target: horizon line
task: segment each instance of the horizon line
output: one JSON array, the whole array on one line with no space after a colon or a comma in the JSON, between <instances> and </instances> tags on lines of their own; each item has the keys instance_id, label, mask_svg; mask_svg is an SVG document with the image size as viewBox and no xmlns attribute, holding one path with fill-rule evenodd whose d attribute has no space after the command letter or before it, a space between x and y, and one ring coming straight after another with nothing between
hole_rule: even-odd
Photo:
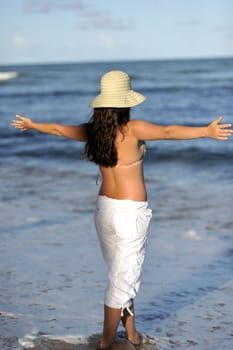
<instances>
[{"instance_id":1,"label":"horizon line","mask_svg":"<svg viewBox=\"0 0 233 350\"><path fill-rule=\"evenodd\" d=\"M50 61L20 62L13 62L9 63L5 62L0 62L0 66L13 66L36 65L56 65L81 64L93 64L116 63L139 62L172 61L205 60L228 59L233 59L233 55L214 55L216 56L212 56L180 57L172 57L150 58L146 58L124 59L94 60L83 60L77 61L73 60L61 61L63 60L54 61Z\"/></svg>"}]
</instances>

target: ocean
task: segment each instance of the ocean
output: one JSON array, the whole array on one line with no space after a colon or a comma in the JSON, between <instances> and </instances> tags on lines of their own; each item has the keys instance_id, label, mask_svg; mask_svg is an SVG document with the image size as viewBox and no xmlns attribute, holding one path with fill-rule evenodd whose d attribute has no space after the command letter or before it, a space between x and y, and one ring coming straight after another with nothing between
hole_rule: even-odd
<instances>
[{"instance_id":1,"label":"ocean","mask_svg":"<svg viewBox=\"0 0 233 350\"><path fill-rule=\"evenodd\" d=\"M0 207L0 349L94 349L96 340L102 329L104 291L107 279L106 270L100 251L93 222L95 203L99 188L97 167L85 159L83 144L73 141L30 131L23 133L10 126L16 113L30 117L39 122L54 122L74 125L84 122L91 116L90 101L99 92L99 80L103 73L113 69L125 70L131 77L133 88L147 96L146 102L132 109L131 116L164 125L175 124L205 126L221 115L226 123L233 123L233 59L215 59L59 64L0 66L0 176L1 182ZM233 261L233 157L233 138L226 141L203 139L184 141L158 141L148 142L144 168L149 203L153 213L141 287L135 302L137 327L139 331L155 340L155 345L145 345L143 349L215 350L220 349L231 350L233 341L233 315L232 311L233 279L232 275Z\"/></svg>"}]
</instances>

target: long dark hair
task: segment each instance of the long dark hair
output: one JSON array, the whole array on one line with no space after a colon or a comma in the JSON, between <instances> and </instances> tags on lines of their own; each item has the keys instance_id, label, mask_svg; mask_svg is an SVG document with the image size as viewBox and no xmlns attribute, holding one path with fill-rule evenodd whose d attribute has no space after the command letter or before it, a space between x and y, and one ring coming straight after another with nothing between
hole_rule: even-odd
<instances>
[{"instance_id":1,"label":"long dark hair","mask_svg":"<svg viewBox=\"0 0 233 350\"><path fill-rule=\"evenodd\" d=\"M115 139L117 131L123 127L129 121L130 115L130 108L94 108L93 114L91 118L87 124L87 142L85 148L85 152L89 160L94 162L99 165L105 167L114 167L117 163L118 158L117 155L117 151L115 145Z\"/></svg>"}]
</instances>

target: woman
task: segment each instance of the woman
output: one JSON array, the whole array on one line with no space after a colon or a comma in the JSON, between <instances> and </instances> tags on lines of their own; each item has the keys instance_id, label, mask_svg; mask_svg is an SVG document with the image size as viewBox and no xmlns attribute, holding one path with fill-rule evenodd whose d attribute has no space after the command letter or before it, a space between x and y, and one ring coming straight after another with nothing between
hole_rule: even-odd
<instances>
[{"instance_id":1,"label":"woman","mask_svg":"<svg viewBox=\"0 0 233 350\"><path fill-rule=\"evenodd\" d=\"M24 131L31 129L45 133L69 138L86 143L85 151L89 160L93 161L99 166L102 177L102 182L97 203L95 222L103 254L108 267L108 284L105 295L103 334L100 341L100 349L112 349L118 346L114 342L118 326L121 320L125 327L128 340L135 345L139 344L142 340L135 327L133 300L139 288L141 271L144 258L148 228L151 216L151 211L148 207L146 190L143 175L143 158L145 149L144 140L150 140L211 138L222 140L227 140L232 133L231 124L220 124L222 117L220 117L207 126L203 127L171 126L160 126L140 120L130 120L130 108L143 102L145 97L131 89L130 80L127 74L121 71L110 71L101 78L101 93L92 101L91 105L94 109L92 117L88 123L76 126L68 126L57 124L37 123L28 118L18 115L16 120L12 122L13 126Z\"/></svg>"}]
</instances>

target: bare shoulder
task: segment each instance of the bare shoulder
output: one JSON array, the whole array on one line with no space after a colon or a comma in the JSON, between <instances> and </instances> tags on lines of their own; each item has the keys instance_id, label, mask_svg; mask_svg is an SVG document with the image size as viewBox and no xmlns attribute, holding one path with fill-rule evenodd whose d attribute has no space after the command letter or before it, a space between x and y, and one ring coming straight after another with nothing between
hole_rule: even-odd
<instances>
[{"instance_id":1,"label":"bare shoulder","mask_svg":"<svg viewBox=\"0 0 233 350\"><path fill-rule=\"evenodd\" d=\"M134 119L130 120L130 121L132 128L136 129L138 128L147 127L155 125L156 124L151 123L151 122L139 119Z\"/></svg>"},{"instance_id":2,"label":"bare shoulder","mask_svg":"<svg viewBox=\"0 0 233 350\"><path fill-rule=\"evenodd\" d=\"M151 123L143 120L137 119L132 119L134 120L130 120L128 124L129 126L132 131L138 133L136 132L140 131L140 129L151 126L152 124Z\"/></svg>"},{"instance_id":3,"label":"bare shoulder","mask_svg":"<svg viewBox=\"0 0 233 350\"><path fill-rule=\"evenodd\" d=\"M157 140L162 139L166 136L164 134L165 130L165 127L160 125L155 124L147 121L136 119L137 120L132 120L130 121L131 129L135 136L136 137L140 140Z\"/></svg>"}]
</instances>

